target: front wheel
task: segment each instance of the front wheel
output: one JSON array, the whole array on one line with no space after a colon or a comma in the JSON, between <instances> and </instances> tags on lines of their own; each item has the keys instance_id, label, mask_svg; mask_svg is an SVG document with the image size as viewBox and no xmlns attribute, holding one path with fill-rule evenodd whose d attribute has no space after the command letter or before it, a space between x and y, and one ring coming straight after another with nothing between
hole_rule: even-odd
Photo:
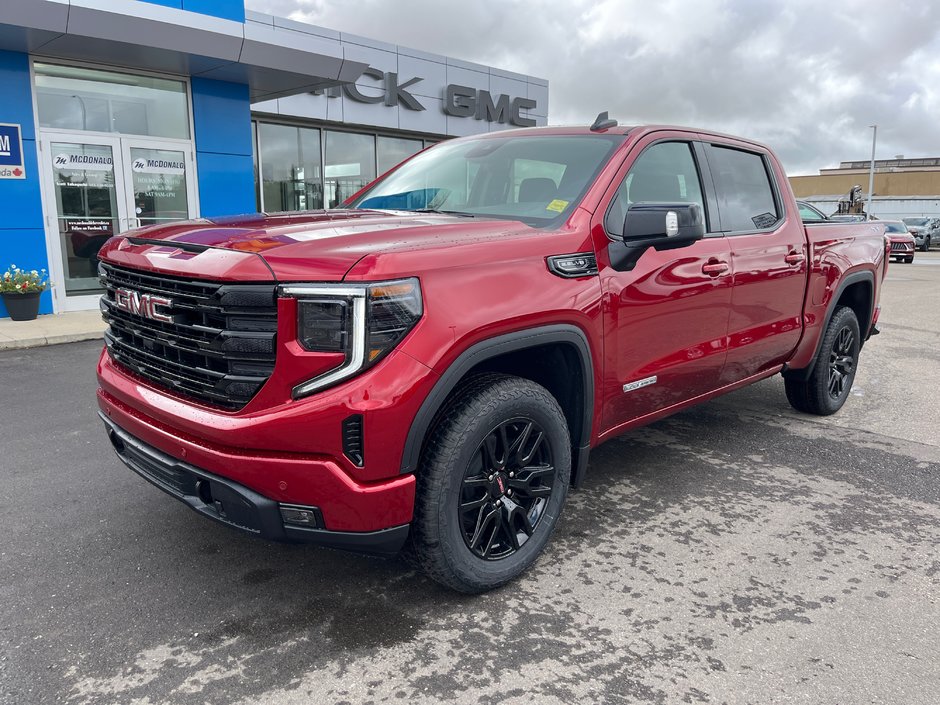
<instances>
[{"instance_id":1,"label":"front wheel","mask_svg":"<svg viewBox=\"0 0 940 705\"><path fill-rule=\"evenodd\" d=\"M825 331L812 373L806 380L793 377L785 377L785 387L788 401L797 410L818 415L829 415L838 411L846 401L854 381L861 344L860 329L856 315L851 308L840 306L835 310Z\"/></svg>"},{"instance_id":2,"label":"front wheel","mask_svg":"<svg viewBox=\"0 0 940 705\"><path fill-rule=\"evenodd\" d=\"M927 238L925 238L924 242L920 249L923 252L928 252L930 248L930 244L931 240L928 236Z\"/></svg>"},{"instance_id":3,"label":"front wheel","mask_svg":"<svg viewBox=\"0 0 940 705\"><path fill-rule=\"evenodd\" d=\"M911 257L907 257L905 260L905 263L910 264L912 264L914 260L914 258L912 255Z\"/></svg>"},{"instance_id":4,"label":"front wheel","mask_svg":"<svg viewBox=\"0 0 940 705\"><path fill-rule=\"evenodd\" d=\"M433 579L459 592L478 593L493 589L517 577L533 563L546 544L556 524L566 496L571 468L570 437L565 417L555 398L543 387L527 379L487 373L471 380L453 395L429 441L418 475L415 515L407 555Z\"/></svg>"}]
</instances>

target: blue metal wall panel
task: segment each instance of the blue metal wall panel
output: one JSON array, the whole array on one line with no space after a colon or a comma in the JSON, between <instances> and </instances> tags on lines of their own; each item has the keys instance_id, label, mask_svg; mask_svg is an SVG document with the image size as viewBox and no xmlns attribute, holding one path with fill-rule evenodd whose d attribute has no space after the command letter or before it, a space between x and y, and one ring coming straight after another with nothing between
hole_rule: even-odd
<instances>
[{"instance_id":1,"label":"blue metal wall panel","mask_svg":"<svg viewBox=\"0 0 940 705\"><path fill-rule=\"evenodd\" d=\"M11 265L15 265L24 270L41 269L48 269L45 242L45 231L41 229L0 229L0 275ZM40 303L40 313L53 313L51 290L47 289L41 296ZM6 308L0 298L0 318L5 318L9 315Z\"/></svg>"},{"instance_id":2,"label":"blue metal wall panel","mask_svg":"<svg viewBox=\"0 0 940 705\"><path fill-rule=\"evenodd\" d=\"M255 189L252 156L209 153L198 153L200 212L203 217L252 213L256 211Z\"/></svg>"},{"instance_id":3,"label":"blue metal wall panel","mask_svg":"<svg viewBox=\"0 0 940 705\"><path fill-rule=\"evenodd\" d=\"M245 22L245 13L244 0L143 0L143 1L198 13L241 22Z\"/></svg>"},{"instance_id":4,"label":"blue metal wall panel","mask_svg":"<svg viewBox=\"0 0 940 705\"><path fill-rule=\"evenodd\" d=\"M202 151L229 154L252 155L249 90L247 85L193 77L191 81L195 130L196 149Z\"/></svg>"},{"instance_id":5,"label":"blue metal wall panel","mask_svg":"<svg viewBox=\"0 0 940 705\"><path fill-rule=\"evenodd\" d=\"M24 157L27 178L22 180L0 180L0 273L14 263L22 269L48 269L40 192L41 188L38 171L28 54L0 51L0 117L0 122L20 124L22 133ZM41 300L41 313L52 312L51 293L45 292ZM7 310L0 301L0 317L7 317Z\"/></svg>"},{"instance_id":6,"label":"blue metal wall panel","mask_svg":"<svg viewBox=\"0 0 940 705\"><path fill-rule=\"evenodd\" d=\"M245 22L245 8L243 0L182 0L184 10L215 16L240 22Z\"/></svg>"},{"instance_id":7,"label":"blue metal wall panel","mask_svg":"<svg viewBox=\"0 0 940 705\"><path fill-rule=\"evenodd\" d=\"M192 81L193 109L201 215L206 217L254 212L256 205L251 139L250 102L248 86L194 77Z\"/></svg>"}]
</instances>

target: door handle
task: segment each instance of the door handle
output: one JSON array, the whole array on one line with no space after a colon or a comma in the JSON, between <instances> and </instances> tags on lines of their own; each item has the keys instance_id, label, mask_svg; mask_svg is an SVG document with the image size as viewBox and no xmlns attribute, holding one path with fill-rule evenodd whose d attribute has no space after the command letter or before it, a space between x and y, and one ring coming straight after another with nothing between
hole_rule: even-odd
<instances>
[{"instance_id":1,"label":"door handle","mask_svg":"<svg viewBox=\"0 0 940 705\"><path fill-rule=\"evenodd\" d=\"M729 266L726 261L710 260L702 266L702 272L711 276L717 276L729 270Z\"/></svg>"},{"instance_id":2,"label":"door handle","mask_svg":"<svg viewBox=\"0 0 940 705\"><path fill-rule=\"evenodd\" d=\"M791 252L785 256L785 262L790 265L796 265L800 264L804 261L805 257L802 253L795 252Z\"/></svg>"}]
</instances>

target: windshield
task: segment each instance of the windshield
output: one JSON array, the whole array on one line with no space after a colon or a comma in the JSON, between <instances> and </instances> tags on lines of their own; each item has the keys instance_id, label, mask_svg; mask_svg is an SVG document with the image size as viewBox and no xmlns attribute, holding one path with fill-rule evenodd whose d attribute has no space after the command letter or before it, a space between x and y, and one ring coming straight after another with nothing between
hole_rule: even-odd
<instances>
[{"instance_id":1,"label":"windshield","mask_svg":"<svg viewBox=\"0 0 940 705\"><path fill-rule=\"evenodd\" d=\"M445 212L520 220L540 227L563 217L574 208L615 148L623 139L623 135L576 135L508 136L442 143L420 154L373 186L348 206L355 208Z\"/></svg>"},{"instance_id":2,"label":"windshield","mask_svg":"<svg viewBox=\"0 0 940 705\"><path fill-rule=\"evenodd\" d=\"M927 225L928 219L926 218L903 218L903 222L908 225L919 226L923 226Z\"/></svg>"},{"instance_id":3,"label":"windshield","mask_svg":"<svg viewBox=\"0 0 940 705\"><path fill-rule=\"evenodd\" d=\"M902 223L890 222L886 224L885 232L898 233L904 233L908 232L906 226Z\"/></svg>"}]
</instances>

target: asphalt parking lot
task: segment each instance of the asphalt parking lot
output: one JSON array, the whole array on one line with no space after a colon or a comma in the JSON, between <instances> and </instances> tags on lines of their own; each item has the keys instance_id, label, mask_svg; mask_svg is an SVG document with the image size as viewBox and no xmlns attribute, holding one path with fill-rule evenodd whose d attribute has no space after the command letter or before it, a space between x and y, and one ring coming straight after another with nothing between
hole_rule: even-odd
<instances>
[{"instance_id":1,"label":"asphalt parking lot","mask_svg":"<svg viewBox=\"0 0 940 705\"><path fill-rule=\"evenodd\" d=\"M592 454L587 486L571 495L553 542L535 569L513 584L479 598L453 595L395 561L374 560L310 547L266 544L208 522L132 474L114 457L94 412L94 363L100 344L82 343L0 354L0 480L0 702L19 705L57 702L102 704L279 703L938 703L940 698L940 253L918 254L914 265L892 264L883 298L882 333L864 349L853 396L838 416L819 420L790 411L777 377L610 442Z\"/></svg>"}]
</instances>

